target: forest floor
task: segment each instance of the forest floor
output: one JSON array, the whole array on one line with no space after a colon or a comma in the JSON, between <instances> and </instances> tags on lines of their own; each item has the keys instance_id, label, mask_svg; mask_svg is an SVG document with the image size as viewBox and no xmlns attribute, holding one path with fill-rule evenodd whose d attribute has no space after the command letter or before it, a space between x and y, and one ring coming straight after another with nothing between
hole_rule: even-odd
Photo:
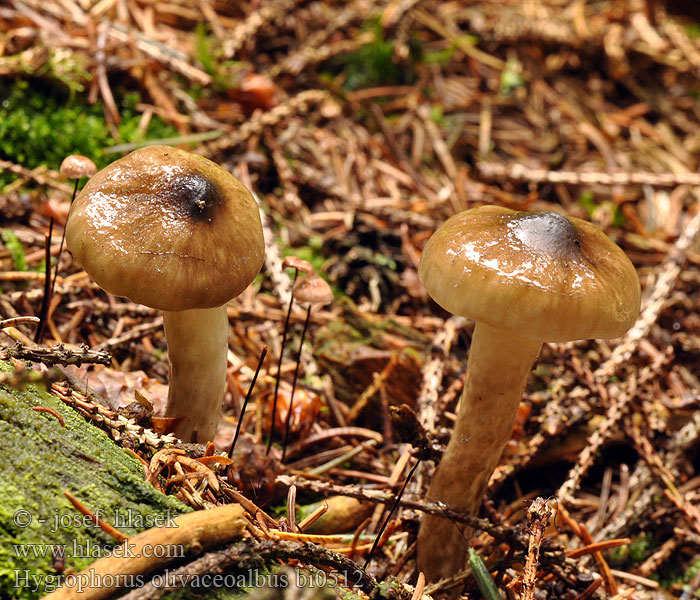
<instances>
[{"instance_id":1,"label":"forest floor","mask_svg":"<svg viewBox=\"0 0 700 600\"><path fill-rule=\"evenodd\" d=\"M267 511L283 506L293 483L298 505L327 498L336 530L319 527L320 533L356 533L331 545L362 563L416 457L391 418L391 408L407 404L439 445L448 443L474 324L451 316L429 299L417 276L421 249L448 216L486 203L529 212L548 210L592 221L621 246L637 268L643 295L641 317L623 339L545 344L528 383L512 438L492 478L472 545L508 598L694 598L700 587L700 312L700 24L648 0L413 1L403 0L241 2L166 0L7 0L0 9L0 311L2 319L39 315L44 294L48 222L55 221L49 256L56 261L74 184L57 172L63 157L77 152L103 166L148 141L181 146L215 160L253 189L265 214L266 256L262 275L228 307L231 328L225 415L215 441L227 453L260 354L269 349L245 416L232 468L205 462L225 488L187 480L177 454L159 458L168 489L196 509L231 501L230 486ZM162 318L156 311L103 293L63 250L43 342L110 352L109 366L69 367L70 383L54 383L54 390L108 429L120 410L135 400L162 409L168 376ZM282 368L280 403L272 415L275 376L294 271L282 267L283 256L306 258L334 289L334 303L313 312L301 360L290 444L283 465L280 438L266 458L265 447L271 420L281 439L306 310L294 305ZM372 577L415 584L415 539L433 466L425 461L413 476L367 568ZM549 499L553 517L538 542L527 509L537 497ZM455 581L428 585L425 591L436 595L458 584L473 599L480 594L469 568ZM30 347L36 324L5 325L5 355L18 339ZM162 445L131 445L147 464ZM528 575L525 558L541 545L540 567ZM341 502L348 494L363 499L370 491L382 499L375 504ZM85 383L112 408L96 409L81 383ZM145 416L146 423L161 432L167 423Z\"/></svg>"}]
</instances>

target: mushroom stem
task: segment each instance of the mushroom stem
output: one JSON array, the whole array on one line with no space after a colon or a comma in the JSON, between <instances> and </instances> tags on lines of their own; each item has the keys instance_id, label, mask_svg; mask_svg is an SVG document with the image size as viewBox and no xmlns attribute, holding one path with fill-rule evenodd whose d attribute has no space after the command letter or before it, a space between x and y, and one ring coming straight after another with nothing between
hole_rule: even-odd
<instances>
[{"instance_id":1,"label":"mushroom stem","mask_svg":"<svg viewBox=\"0 0 700 600\"><path fill-rule=\"evenodd\" d=\"M174 435L187 442L195 440L202 443L213 440L218 424L225 387L229 328L226 305L209 309L196 309L174 312L164 312L164 325L170 362L169 392L164 416L179 419L173 430Z\"/></svg>"},{"instance_id":2,"label":"mushroom stem","mask_svg":"<svg viewBox=\"0 0 700 600\"><path fill-rule=\"evenodd\" d=\"M530 372L541 346L540 341L522 337L496 329L479 321L475 327L468 359L466 379L454 431L430 485L426 499L433 502L440 502L455 511L476 515L491 475L499 461L504 447L511 435L518 407ZM464 567L467 560L468 542L471 530L467 527L436 516L424 515L418 537L418 569L424 573L429 582L452 575Z\"/></svg>"}]
</instances>

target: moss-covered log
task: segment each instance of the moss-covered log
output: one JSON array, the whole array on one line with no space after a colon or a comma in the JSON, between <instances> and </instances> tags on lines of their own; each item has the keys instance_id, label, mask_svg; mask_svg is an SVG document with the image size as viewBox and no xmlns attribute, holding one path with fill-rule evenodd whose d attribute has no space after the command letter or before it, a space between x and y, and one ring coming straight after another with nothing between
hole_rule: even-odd
<instances>
[{"instance_id":1,"label":"moss-covered log","mask_svg":"<svg viewBox=\"0 0 700 600\"><path fill-rule=\"evenodd\" d=\"M61 574L70 570L79 571L117 545L116 541L76 510L63 493L67 490L100 517L130 536L188 510L182 503L157 491L145 481L142 465L125 451L114 444L105 433L95 427L55 397L36 386L28 386L22 391L2 385L0 389L0 554L0 598L23 600L37 598L60 583ZM35 411L32 407L47 407L61 415L65 426L51 413ZM0 361L0 370L8 371L10 367Z\"/></svg>"}]
</instances>

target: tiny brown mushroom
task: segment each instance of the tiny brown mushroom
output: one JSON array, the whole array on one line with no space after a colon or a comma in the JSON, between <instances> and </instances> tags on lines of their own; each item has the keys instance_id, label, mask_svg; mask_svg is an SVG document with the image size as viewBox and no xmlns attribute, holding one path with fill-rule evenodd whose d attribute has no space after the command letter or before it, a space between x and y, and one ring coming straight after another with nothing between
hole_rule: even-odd
<instances>
[{"instance_id":1,"label":"tiny brown mushroom","mask_svg":"<svg viewBox=\"0 0 700 600\"><path fill-rule=\"evenodd\" d=\"M332 290L326 281L318 275L314 274L301 278L294 287L293 294L294 298L297 302L309 305L307 311L309 312L313 304L328 305L333 299Z\"/></svg>"},{"instance_id":2,"label":"tiny brown mushroom","mask_svg":"<svg viewBox=\"0 0 700 600\"><path fill-rule=\"evenodd\" d=\"M97 172L97 168L93 161L86 157L81 155L68 155L62 162L60 168L60 172L62 175L72 179L78 179L84 177L91 177Z\"/></svg>"},{"instance_id":3,"label":"tiny brown mushroom","mask_svg":"<svg viewBox=\"0 0 700 600\"><path fill-rule=\"evenodd\" d=\"M283 444L282 462L284 461L289 437L291 418L293 411L293 407L294 395L297 383L301 357L301 352L310 320L311 309L313 305L325 305L330 303L333 299L333 294L331 289L327 282L317 274L313 273L304 277L296 282L293 292L293 298L300 303L308 305L306 316L296 360L296 364L289 404L289 408L285 424L285 434Z\"/></svg>"},{"instance_id":4,"label":"tiny brown mushroom","mask_svg":"<svg viewBox=\"0 0 700 600\"><path fill-rule=\"evenodd\" d=\"M588 222L551 213L526 213L493 206L485 206L456 214L439 228L424 247L418 274L432 298L448 311L476 321L469 354L466 379L454 431L430 485L426 499L475 516L492 473L509 438L530 371L543 342L560 342L580 339L621 337L638 317L641 290L635 270L625 253L597 228ZM466 564L469 529L435 516L425 515L418 536L418 567L430 582L453 575Z\"/></svg>"},{"instance_id":5,"label":"tiny brown mushroom","mask_svg":"<svg viewBox=\"0 0 700 600\"><path fill-rule=\"evenodd\" d=\"M65 227L61 239L53 273L53 277L49 277L50 273L50 265L47 259L45 289L40 310L40 319L35 338L35 342L40 343L44 335L50 304L54 291L65 238ZM80 178L85 177L90 177L96 173L97 168L93 161L83 155L69 155L61 162L60 171L62 175L75 180L71 200L71 206L76 195ZM47 254L50 250L51 242L54 224L54 215L52 214L50 220L48 237L46 242Z\"/></svg>"},{"instance_id":6,"label":"tiny brown mushroom","mask_svg":"<svg viewBox=\"0 0 700 600\"><path fill-rule=\"evenodd\" d=\"M289 268L293 268L297 271L300 271L307 274L311 274L314 273L314 269L312 265L307 261L298 257L294 256L286 256L282 262L282 266L284 269Z\"/></svg>"},{"instance_id":7,"label":"tiny brown mushroom","mask_svg":"<svg viewBox=\"0 0 700 600\"><path fill-rule=\"evenodd\" d=\"M279 389L281 374L281 370L284 353L289 327L290 318L294 300L294 296L290 295L289 302L283 329L283 334L277 366L277 373L273 399L272 416L266 452L269 453L274 439L276 415L279 395ZM294 268L293 287L297 282L298 276L300 271L307 274L314 274L315 270L309 262L296 256L288 256L283 259L282 264L282 269Z\"/></svg>"},{"instance_id":8,"label":"tiny brown mushroom","mask_svg":"<svg viewBox=\"0 0 700 600\"><path fill-rule=\"evenodd\" d=\"M118 296L164 311L164 324L170 360L170 381L165 417L179 419L173 432L183 440L205 442L214 438L224 393L229 331L226 303L239 294L252 282L262 266L264 245L258 207L251 193L232 175L206 158L168 146L151 146L136 151L114 162L93 177L74 201L66 228L67 244L74 257L103 289Z\"/></svg>"}]
</instances>

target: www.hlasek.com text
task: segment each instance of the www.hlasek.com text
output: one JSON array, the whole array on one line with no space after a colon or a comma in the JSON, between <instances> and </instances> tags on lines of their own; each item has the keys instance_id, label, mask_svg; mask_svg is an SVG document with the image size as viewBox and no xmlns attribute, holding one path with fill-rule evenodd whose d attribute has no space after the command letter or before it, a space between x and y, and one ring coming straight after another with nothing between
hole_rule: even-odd
<instances>
[{"instance_id":1,"label":"www.hlasek.com text","mask_svg":"<svg viewBox=\"0 0 700 600\"><path fill-rule=\"evenodd\" d=\"M89 539L81 542L74 540L69 544L13 544L15 555L19 558L67 558L89 558L96 559L105 557L126 558L166 558L173 559L185 557L185 548L181 545L157 544L153 545L147 544L139 546L127 540L115 546L106 546L97 544Z\"/></svg>"}]
</instances>

